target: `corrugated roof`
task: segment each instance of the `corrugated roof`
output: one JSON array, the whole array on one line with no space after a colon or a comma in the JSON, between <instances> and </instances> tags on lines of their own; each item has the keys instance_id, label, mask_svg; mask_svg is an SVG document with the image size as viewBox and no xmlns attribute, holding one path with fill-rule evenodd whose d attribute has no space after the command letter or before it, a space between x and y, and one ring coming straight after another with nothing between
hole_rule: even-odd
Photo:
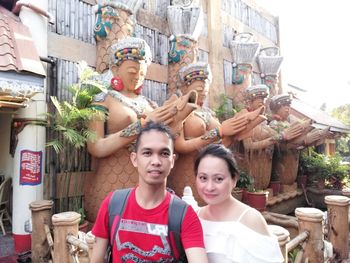
<instances>
[{"instance_id":1,"label":"corrugated roof","mask_svg":"<svg viewBox=\"0 0 350 263\"><path fill-rule=\"evenodd\" d=\"M2 6L0 6L0 71L9 71L13 70L17 72L29 72L40 75L45 76L45 72L32 39L29 29L21 23L20 19Z\"/></svg>"},{"instance_id":2,"label":"corrugated roof","mask_svg":"<svg viewBox=\"0 0 350 263\"><path fill-rule=\"evenodd\" d=\"M298 99L293 99L291 106L291 108L300 113L308 118L312 119L315 122L313 126L317 128L321 128L330 127L330 131L345 133L350 133L350 127L349 127L340 121L332 117L325 112L315 108L302 101Z\"/></svg>"}]
</instances>

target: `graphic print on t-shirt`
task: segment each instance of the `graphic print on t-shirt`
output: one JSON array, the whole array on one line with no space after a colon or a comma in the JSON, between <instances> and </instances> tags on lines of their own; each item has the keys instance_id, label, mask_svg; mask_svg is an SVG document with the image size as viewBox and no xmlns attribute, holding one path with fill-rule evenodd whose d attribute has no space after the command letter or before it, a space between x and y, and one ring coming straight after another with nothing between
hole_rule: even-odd
<instances>
[{"instance_id":1,"label":"graphic print on t-shirt","mask_svg":"<svg viewBox=\"0 0 350 263\"><path fill-rule=\"evenodd\" d=\"M167 239L168 231L168 226L163 224L157 224L127 219L121 219L119 227L116 236L116 244L117 248L121 253L121 262L134 262L141 263L156 262L160 263L173 262L170 245ZM138 245L128 240L135 240L139 242ZM138 246L142 243L142 247Z\"/></svg>"}]
</instances>

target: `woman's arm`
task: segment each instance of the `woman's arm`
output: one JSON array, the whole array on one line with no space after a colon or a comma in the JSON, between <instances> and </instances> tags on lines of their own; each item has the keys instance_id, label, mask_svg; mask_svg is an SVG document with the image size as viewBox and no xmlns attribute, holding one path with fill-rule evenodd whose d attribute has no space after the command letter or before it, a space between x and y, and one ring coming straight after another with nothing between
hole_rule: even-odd
<instances>
[{"instance_id":1,"label":"woman's arm","mask_svg":"<svg viewBox=\"0 0 350 263\"><path fill-rule=\"evenodd\" d=\"M189 248L185 250L186 256L189 263L200 263L198 262L204 263L208 263L208 261L205 249L203 248L193 247L195 248Z\"/></svg>"},{"instance_id":2,"label":"woman's arm","mask_svg":"<svg viewBox=\"0 0 350 263\"><path fill-rule=\"evenodd\" d=\"M256 232L267 236L273 236L273 235L269 230L266 222L264 218L260 212L254 209L250 209L242 218L240 222Z\"/></svg>"}]
</instances>

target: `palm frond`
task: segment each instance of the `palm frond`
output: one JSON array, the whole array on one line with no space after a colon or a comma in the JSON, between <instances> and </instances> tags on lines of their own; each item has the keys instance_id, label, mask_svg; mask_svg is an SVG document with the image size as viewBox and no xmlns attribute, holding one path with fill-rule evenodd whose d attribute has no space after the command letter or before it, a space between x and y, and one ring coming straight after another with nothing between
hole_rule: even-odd
<instances>
[{"instance_id":1,"label":"palm frond","mask_svg":"<svg viewBox=\"0 0 350 263\"><path fill-rule=\"evenodd\" d=\"M53 140L55 141L51 141L46 143L46 147L52 147L58 155L63 149L63 144L58 140Z\"/></svg>"}]
</instances>

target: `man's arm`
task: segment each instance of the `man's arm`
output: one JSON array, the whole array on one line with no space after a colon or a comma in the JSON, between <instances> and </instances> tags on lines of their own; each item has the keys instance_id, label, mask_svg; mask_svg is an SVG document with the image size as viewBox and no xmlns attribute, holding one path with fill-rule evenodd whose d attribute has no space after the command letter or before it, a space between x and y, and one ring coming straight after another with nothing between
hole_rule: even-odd
<instances>
[{"instance_id":1,"label":"man's arm","mask_svg":"<svg viewBox=\"0 0 350 263\"><path fill-rule=\"evenodd\" d=\"M204 240L202 227L198 217L191 206L189 206L184 217L181 228L181 240L189 263L207 263L208 261L206 253L204 246Z\"/></svg>"},{"instance_id":2,"label":"man's arm","mask_svg":"<svg viewBox=\"0 0 350 263\"><path fill-rule=\"evenodd\" d=\"M185 250L186 255L189 263L197 263L199 262L204 263L208 263L208 261L206 253L204 248L192 247L194 248L189 248Z\"/></svg>"},{"instance_id":3,"label":"man's arm","mask_svg":"<svg viewBox=\"0 0 350 263\"><path fill-rule=\"evenodd\" d=\"M96 237L96 240L94 244L93 249L91 260L92 263L104 263L104 258L107 248L108 243L108 239L107 239Z\"/></svg>"}]
</instances>

